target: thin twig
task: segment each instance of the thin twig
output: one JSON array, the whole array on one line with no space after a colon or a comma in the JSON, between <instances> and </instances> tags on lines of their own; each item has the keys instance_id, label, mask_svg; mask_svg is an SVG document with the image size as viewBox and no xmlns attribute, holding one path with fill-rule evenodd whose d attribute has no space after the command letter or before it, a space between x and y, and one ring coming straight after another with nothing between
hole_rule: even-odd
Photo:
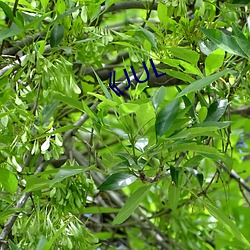
<instances>
[{"instance_id":1,"label":"thin twig","mask_svg":"<svg viewBox=\"0 0 250 250\"><path fill-rule=\"evenodd\" d=\"M233 170L229 170L224 163L220 163L222 164L218 164L220 168L221 168L227 172L230 176L230 177L238 182L240 186L242 186L246 191L250 192L250 187L237 173Z\"/></svg>"},{"instance_id":2,"label":"thin twig","mask_svg":"<svg viewBox=\"0 0 250 250\"><path fill-rule=\"evenodd\" d=\"M207 198L207 195L206 195L209 188L213 182L217 174L219 173L217 169L217 172L216 170L213 176L208 184L204 190L197 195L198 197L202 195L205 195Z\"/></svg>"},{"instance_id":3,"label":"thin twig","mask_svg":"<svg viewBox=\"0 0 250 250\"><path fill-rule=\"evenodd\" d=\"M33 114L36 115L36 113L38 105L40 95L41 85L41 79L39 83L38 82L38 87L37 92L36 99L33 109Z\"/></svg>"},{"instance_id":4,"label":"thin twig","mask_svg":"<svg viewBox=\"0 0 250 250\"><path fill-rule=\"evenodd\" d=\"M148 12L147 13L146 19L141 26L143 29L145 27L146 23L146 21L148 21L150 17L152 10L153 7L155 3L155 0L153 0L150 8Z\"/></svg>"},{"instance_id":5,"label":"thin twig","mask_svg":"<svg viewBox=\"0 0 250 250\"><path fill-rule=\"evenodd\" d=\"M245 200L248 205L249 207L250 205L250 200L248 198L241 185L239 185L240 190Z\"/></svg>"},{"instance_id":6,"label":"thin twig","mask_svg":"<svg viewBox=\"0 0 250 250\"><path fill-rule=\"evenodd\" d=\"M19 59L14 61L13 63L8 65L1 69L0 70L0 77L4 75L7 71L11 70L15 70L19 68L20 66L21 68L20 62L23 62L26 58L29 55L25 55L19 58ZM50 51L51 48L50 45L46 45L45 47L45 51L44 51L45 53Z\"/></svg>"},{"instance_id":7,"label":"thin twig","mask_svg":"<svg viewBox=\"0 0 250 250\"><path fill-rule=\"evenodd\" d=\"M74 124L75 127L76 125L76 128L70 130L65 133L63 137L64 141L68 141L66 140L73 135L79 128L81 126L86 122L89 117L88 115L84 113ZM97 111L97 107L99 103L100 102L95 102L90 108L93 112Z\"/></svg>"}]
</instances>

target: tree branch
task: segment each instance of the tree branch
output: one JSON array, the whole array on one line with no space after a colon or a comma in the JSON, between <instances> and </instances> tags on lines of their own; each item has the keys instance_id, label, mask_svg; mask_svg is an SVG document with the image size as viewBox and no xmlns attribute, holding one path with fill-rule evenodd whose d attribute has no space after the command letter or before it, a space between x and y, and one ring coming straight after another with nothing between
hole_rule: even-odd
<instances>
[{"instance_id":1,"label":"tree branch","mask_svg":"<svg viewBox=\"0 0 250 250\"><path fill-rule=\"evenodd\" d=\"M86 122L89 117L88 115L84 113L74 124L75 127L76 125L76 128L70 130L65 133L63 137L64 142L68 140L70 136L72 136L79 128L81 126ZM97 111L97 107L99 103L100 102L95 102L90 108L93 112Z\"/></svg>"},{"instance_id":2,"label":"tree branch","mask_svg":"<svg viewBox=\"0 0 250 250\"><path fill-rule=\"evenodd\" d=\"M22 49L26 46L30 45L34 42L45 36L45 32L41 32L37 33L32 36L28 36L24 39L13 44L13 47L7 48L3 50L3 55L15 55L18 51Z\"/></svg>"},{"instance_id":3,"label":"tree branch","mask_svg":"<svg viewBox=\"0 0 250 250\"><path fill-rule=\"evenodd\" d=\"M237 173L233 170L229 170L226 166L226 165L222 163L223 164L219 164L220 168L221 168L227 172L230 176L230 177L238 182L240 186L242 186L246 191L250 192L250 187Z\"/></svg>"},{"instance_id":4,"label":"tree branch","mask_svg":"<svg viewBox=\"0 0 250 250\"><path fill-rule=\"evenodd\" d=\"M14 69L14 70L19 68L21 66L20 63L21 62L23 62L27 56L28 55L25 55L19 58L19 59L14 61L13 63L6 66L0 70L0 77L2 76L8 71L12 69ZM46 45L45 48L45 52L51 51L49 50L51 49L50 45Z\"/></svg>"}]
</instances>

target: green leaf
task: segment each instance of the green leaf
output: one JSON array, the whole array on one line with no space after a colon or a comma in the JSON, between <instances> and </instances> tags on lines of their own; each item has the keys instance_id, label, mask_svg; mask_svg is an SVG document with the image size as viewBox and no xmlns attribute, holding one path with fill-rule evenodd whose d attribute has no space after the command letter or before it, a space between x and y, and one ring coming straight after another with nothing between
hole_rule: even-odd
<instances>
[{"instance_id":1,"label":"green leaf","mask_svg":"<svg viewBox=\"0 0 250 250\"><path fill-rule=\"evenodd\" d=\"M50 43L51 47L55 47L60 43L63 38L64 32L64 27L60 24L59 24L55 26L54 27L51 32L50 41Z\"/></svg>"},{"instance_id":2,"label":"green leaf","mask_svg":"<svg viewBox=\"0 0 250 250\"><path fill-rule=\"evenodd\" d=\"M69 223L63 222L65 223L60 229L55 232L53 236L45 245L42 250L47 250L51 249L52 246L54 242L65 229L68 225L70 223L68 222Z\"/></svg>"},{"instance_id":3,"label":"green leaf","mask_svg":"<svg viewBox=\"0 0 250 250\"><path fill-rule=\"evenodd\" d=\"M80 210L81 213L84 214L97 214L110 213L114 213L119 212L120 209L111 207L94 206L90 206L92 207L82 207Z\"/></svg>"},{"instance_id":4,"label":"green leaf","mask_svg":"<svg viewBox=\"0 0 250 250\"><path fill-rule=\"evenodd\" d=\"M139 36L141 41L146 40L148 40L151 44L153 48L157 48L157 45L155 39L155 35L153 33L146 29L140 26L139 25L139 29L140 30L136 31L135 36Z\"/></svg>"},{"instance_id":5,"label":"green leaf","mask_svg":"<svg viewBox=\"0 0 250 250\"><path fill-rule=\"evenodd\" d=\"M174 99L173 101L160 111L158 115L156 117L155 126L156 136L161 136L165 134L169 129L174 122L178 113L179 107L179 103L178 99Z\"/></svg>"},{"instance_id":6,"label":"green leaf","mask_svg":"<svg viewBox=\"0 0 250 250\"><path fill-rule=\"evenodd\" d=\"M83 112L85 112L85 111L81 102L77 100L61 94L56 92L54 92L53 97L58 100L66 104L67 104L72 107Z\"/></svg>"},{"instance_id":7,"label":"green leaf","mask_svg":"<svg viewBox=\"0 0 250 250\"><path fill-rule=\"evenodd\" d=\"M243 40L237 37L236 36L236 40L240 47L248 57L249 59L250 55L250 42L246 39Z\"/></svg>"},{"instance_id":8,"label":"green leaf","mask_svg":"<svg viewBox=\"0 0 250 250\"><path fill-rule=\"evenodd\" d=\"M180 189L174 184L176 183L171 182L168 190L168 203L170 208L174 211L177 209L178 202L180 197Z\"/></svg>"},{"instance_id":9,"label":"green leaf","mask_svg":"<svg viewBox=\"0 0 250 250\"><path fill-rule=\"evenodd\" d=\"M25 192L37 191L42 190L49 188L51 184L51 180L46 179L41 177L38 178L37 176L26 177L26 187L24 191Z\"/></svg>"},{"instance_id":10,"label":"green leaf","mask_svg":"<svg viewBox=\"0 0 250 250\"><path fill-rule=\"evenodd\" d=\"M117 105L117 103L116 102L106 98L105 96L98 94L90 92L87 93L91 95L92 95L104 102L106 104L112 107L116 107Z\"/></svg>"},{"instance_id":11,"label":"green leaf","mask_svg":"<svg viewBox=\"0 0 250 250\"><path fill-rule=\"evenodd\" d=\"M161 23L166 24L167 24L168 19L167 12L167 7L165 3L161 2L158 3L157 11L158 17Z\"/></svg>"},{"instance_id":12,"label":"green leaf","mask_svg":"<svg viewBox=\"0 0 250 250\"><path fill-rule=\"evenodd\" d=\"M193 126L194 127L217 127L217 129L222 129L227 127L231 124L233 123L230 121L216 122L218 121L203 121L205 122L198 123Z\"/></svg>"},{"instance_id":13,"label":"green leaf","mask_svg":"<svg viewBox=\"0 0 250 250\"><path fill-rule=\"evenodd\" d=\"M83 5L79 5L77 6L72 8L66 11L57 17L55 21L52 23L57 23L61 20L68 16L69 15L70 15L75 12L79 10L79 9L83 7Z\"/></svg>"},{"instance_id":14,"label":"green leaf","mask_svg":"<svg viewBox=\"0 0 250 250\"><path fill-rule=\"evenodd\" d=\"M200 55L200 54L195 51L188 49L179 47L175 47L167 49L176 57L179 58L191 63L192 65L196 66L198 62Z\"/></svg>"},{"instance_id":15,"label":"green leaf","mask_svg":"<svg viewBox=\"0 0 250 250\"><path fill-rule=\"evenodd\" d=\"M106 9L107 9L116 2L118 1L116 0L106 0L105 3L105 5Z\"/></svg>"},{"instance_id":16,"label":"green leaf","mask_svg":"<svg viewBox=\"0 0 250 250\"><path fill-rule=\"evenodd\" d=\"M199 183L201 187L202 187L204 179L204 177L202 173L193 168L186 167L185 169L193 175L195 176Z\"/></svg>"},{"instance_id":17,"label":"green leaf","mask_svg":"<svg viewBox=\"0 0 250 250\"><path fill-rule=\"evenodd\" d=\"M249 248L250 248L250 243L240 231L233 221L228 218L223 212L211 204L200 199L203 203L210 214L214 217L220 222L221 222L226 229L234 236L239 240L246 246Z\"/></svg>"},{"instance_id":18,"label":"green leaf","mask_svg":"<svg viewBox=\"0 0 250 250\"><path fill-rule=\"evenodd\" d=\"M165 71L167 74L168 75L181 80L184 81L188 82L190 83L195 81L195 79L187 74L182 72L171 69L165 69Z\"/></svg>"},{"instance_id":19,"label":"green leaf","mask_svg":"<svg viewBox=\"0 0 250 250\"><path fill-rule=\"evenodd\" d=\"M177 98L187 94L190 93L200 90L210 84L217 80L224 75L230 72L230 70L224 70L220 72L219 72L201 79L194 82L189 85L177 95Z\"/></svg>"},{"instance_id":20,"label":"green leaf","mask_svg":"<svg viewBox=\"0 0 250 250\"><path fill-rule=\"evenodd\" d=\"M54 178L51 183L51 186L55 184L56 183L61 182L62 180L71 176L73 176L86 171L86 169L82 167L76 166L77 167L70 166L66 166L62 168L58 171L58 172Z\"/></svg>"},{"instance_id":21,"label":"green leaf","mask_svg":"<svg viewBox=\"0 0 250 250\"><path fill-rule=\"evenodd\" d=\"M203 54L208 55L213 51L219 48L218 47L218 46L208 39L207 39L203 41L201 41L200 39L199 44L200 49Z\"/></svg>"},{"instance_id":22,"label":"green leaf","mask_svg":"<svg viewBox=\"0 0 250 250\"><path fill-rule=\"evenodd\" d=\"M222 31L215 29L208 29L200 28L201 32L202 32L213 42L220 48L232 54L238 55L242 57L246 57L246 55L237 42L236 38L235 37L224 34Z\"/></svg>"},{"instance_id":23,"label":"green leaf","mask_svg":"<svg viewBox=\"0 0 250 250\"><path fill-rule=\"evenodd\" d=\"M58 108L59 102L55 100L52 100L49 104L45 104L44 107L42 114L42 124L46 124L50 119L53 115L56 109Z\"/></svg>"},{"instance_id":24,"label":"green leaf","mask_svg":"<svg viewBox=\"0 0 250 250\"><path fill-rule=\"evenodd\" d=\"M46 9L49 2L49 0L40 0L41 4L44 9Z\"/></svg>"},{"instance_id":25,"label":"green leaf","mask_svg":"<svg viewBox=\"0 0 250 250\"><path fill-rule=\"evenodd\" d=\"M188 139L193 138L195 137L204 135L205 136L207 132L214 131L220 128L216 127L192 127L187 129L186 129L170 137L170 139Z\"/></svg>"},{"instance_id":26,"label":"green leaf","mask_svg":"<svg viewBox=\"0 0 250 250\"><path fill-rule=\"evenodd\" d=\"M31 16L26 13L25 14L26 18L28 16L32 21L25 26L24 29L26 31L30 30L31 29L36 29L41 23L45 18L51 16L51 12L52 13L50 10L48 13L47 11L44 15L40 16L41 15L37 16L34 16L36 17Z\"/></svg>"},{"instance_id":27,"label":"green leaf","mask_svg":"<svg viewBox=\"0 0 250 250\"><path fill-rule=\"evenodd\" d=\"M131 215L141 202L148 192L151 186L149 185L145 185L139 188L131 195L130 196L127 201L121 209L117 215L112 223L113 224L120 224L123 222Z\"/></svg>"},{"instance_id":28,"label":"green leaf","mask_svg":"<svg viewBox=\"0 0 250 250\"><path fill-rule=\"evenodd\" d=\"M200 122L203 122L205 119L207 115L208 109L204 106L202 106L198 112L198 117Z\"/></svg>"},{"instance_id":29,"label":"green leaf","mask_svg":"<svg viewBox=\"0 0 250 250\"><path fill-rule=\"evenodd\" d=\"M140 105L139 104L131 103L123 103L119 105L119 110L121 114L127 114L125 115L133 113L140 109Z\"/></svg>"},{"instance_id":30,"label":"green leaf","mask_svg":"<svg viewBox=\"0 0 250 250\"><path fill-rule=\"evenodd\" d=\"M98 81L98 82L100 85L107 99L112 100L113 100L112 96L111 95L107 88L103 83L99 76L98 77L98 73L97 75L94 69L93 70L93 71Z\"/></svg>"},{"instance_id":31,"label":"green leaf","mask_svg":"<svg viewBox=\"0 0 250 250\"><path fill-rule=\"evenodd\" d=\"M15 25L10 28L4 29L2 29L0 31L0 42L7 38L14 36L16 36L23 32L24 30L19 28L19 27Z\"/></svg>"},{"instance_id":32,"label":"green leaf","mask_svg":"<svg viewBox=\"0 0 250 250\"><path fill-rule=\"evenodd\" d=\"M100 190L115 190L120 189L131 184L132 183L137 179L135 176L124 172L121 172L113 174L106 179L98 188Z\"/></svg>"},{"instance_id":33,"label":"green leaf","mask_svg":"<svg viewBox=\"0 0 250 250\"><path fill-rule=\"evenodd\" d=\"M15 209L7 207L5 211L1 211L0 214L0 222L3 223L4 223L6 219L8 219L9 216L15 213L22 212L24 211L23 207L22 209L18 208L20 209Z\"/></svg>"},{"instance_id":34,"label":"green leaf","mask_svg":"<svg viewBox=\"0 0 250 250\"><path fill-rule=\"evenodd\" d=\"M185 162L184 167L191 168L198 166L200 163L204 158L202 155L196 155L194 156Z\"/></svg>"},{"instance_id":35,"label":"green leaf","mask_svg":"<svg viewBox=\"0 0 250 250\"><path fill-rule=\"evenodd\" d=\"M19 12L17 12L16 15L18 17L14 17L14 21L17 25L17 26L21 28L21 29L24 28L24 20L23 15Z\"/></svg>"},{"instance_id":36,"label":"green leaf","mask_svg":"<svg viewBox=\"0 0 250 250\"><path fill-rule=\"evenodd\" d=\"M5 189L12 194L14 194L16 191L18 187L18 181L16 177L12 172L7 169L3 168L0 168L0 182L4 188Z\"/></svg>"},{"instance_id":37,"label":"green leaf","mask_svg":"<svg viewBox=\"0 0 250 250\"><path fill-rule=\"evenodd\" d=\"M151 99L153 106L155 110L156 112L158 108L163 101L166 93L166 87L162 86L155 92L155 93L152 97Z\"/></svg>"},{"instance_id":38,"label":"green leaf","mask_svg":"<svg viewBox=\"0 0 250 250\"><path fill-rule=\"evenodd\" d=\"M43 235L41 235L37 246L36 249L37 250L43 250L43 248L46 244L48 242L45 236Z\"/></svg>"},{"instance_id":39,"label":"green leaf","mask_svg":"<svg viewBox=\"0 0 250 250\"><path fill-rule=\"evenodd\" d=\"M10 240L8 241L10 249L11 250L21 250L21 248L20 248L16 245Z\"/></svg>"},{"instance_id":40,"label":"green leaf","mask_svg":"<svg viewBox=\"0 0 250 250\"><path fill-rule=\"evenodd\" d=\"M201 77L203 77L203 75L197 66L193 66L193 65L187 62L180 60L179 61L179 67L180 65L183 69L185 73L187 73L200 76Z\"/></svg>"},{"instance_id":41,"label":"green leaf","mask_svg":"<svg viewBox=\"0 0 250 250\"><path fill-rule=\"evenodd\" d=\"M172 153L186 150L196 152L215 161L222 160L226 165L231 167L232 163L230 163L230 159L232 159L225 154L221 153L215 148L210 146L204 145L197 145L197 144L193 142L191 143L183 143L183 146L178 144L172 147L171 151Z\"/></svg>"},{"instance_id":42,"label":"green leaf","mask_svg":"<svg viewBox=\"0 0 250 250\"><path fill-rule=\"evenodd\" d=\"M218 49L209 54L205 61L205 72L207 76L210 75L220 69L220 68L223 64L224 61L225 51L221 49Z\"/></svg>"},{"instance_id":43,"label":"green leaf","mask_svg":"<svg viewBox=\"0 0 250 250\"><path fill-rule=\"evenodd\" d=\"M91 119L95 120L97 116L96 113L93 112L88 106L86 102L82 100L82 105L85 112Z\"/></svg>"},{"instance_id":44,"label":"green leaf","mask_svg":"<svg viewBox=\"0 0 250 250\"><path fill-rule=\"evenodd\" d=\"M224 114L226 110L228 104L228 100L226 99L221 99L223 100L216 101L209 106L208 111L207 118L206 116L205 122L211 121L215 121L216 122L220 120L220 119Z\"/></svg>"},{"instance_id":45,"label":"green leaf","mask_svg":"<svg viewBox=\"0 0 250 250\"><path fill-rule=\"evenodd\" d=\"M194 110L194 108L192 104L189 99L185 96L182 96L183 102L184 100L185 108L186 108L189 110L187 111L189 115L192 119L196 120L196 116ZM176 86L177 89L180 94L181 90L179 86Z\"/></svg>"},{"instance_id":46,"label":"green leaf","mask_svg":"<svg viewBox=\"0 0 250 250\"><path fill-rule=\"evenodd\" d=\"M245 41L248 42L247 38L246 37L242 32L236 25L237 24L232 23L232 35L235 37L240 38Z\"/></svg>"},{"instance_id":47,"label":"green leaf","mask_svg":"<svg viewBox=\"0 0 250 250\"><path fill-rule=\"evenodd\" d=\"M14 21L14 17L13 13L11 9L7 4L2 1L0 1L0 8L2 8L6 16L12 21Z\"/></svg>"},{"instance_id":48,"label":"green leaf","mask_svg":"<svg viewBox=\"0 0 250 250\"><path fill-rule=\"evenodd\" d=\"M170 166L170 172L171 178L175 185L178 186L179 174L179 172L182 170L179 168L175 168L177 167Z\"/></svg>"}]
</instances>

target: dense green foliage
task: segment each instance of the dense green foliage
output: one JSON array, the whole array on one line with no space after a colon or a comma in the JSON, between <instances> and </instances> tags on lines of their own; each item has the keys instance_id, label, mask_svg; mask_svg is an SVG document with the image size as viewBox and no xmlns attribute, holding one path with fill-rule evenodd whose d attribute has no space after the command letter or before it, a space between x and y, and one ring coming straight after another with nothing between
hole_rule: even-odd
<instances>
[{"instance_id":1,"label":"dense green foliage","mask_svg":"<svg viewBox=\"0 0 250 250\"><path fill-rule=\"evenodd\" d=\"M1 134L0 147L0 249L34 249L38 250L59 249L218 249L250 249L250 209L250 171L249 167L250 127L250 102L249 68L250 46L248 1L182 0L156 1L78 0L9 0L0 2L0 130ZM116 85L126 94L119 97L109 87L109 75L116 70ZM141 62L145 62L150 72L150 78L144 83L136 83L129 66L133 66L141 82L147 77ZM159 74L167 73L157 79L150 63L151 57ZM123 69L129 73L132 86L126 91L127 82Z\"/></svg>"}]
</instances>

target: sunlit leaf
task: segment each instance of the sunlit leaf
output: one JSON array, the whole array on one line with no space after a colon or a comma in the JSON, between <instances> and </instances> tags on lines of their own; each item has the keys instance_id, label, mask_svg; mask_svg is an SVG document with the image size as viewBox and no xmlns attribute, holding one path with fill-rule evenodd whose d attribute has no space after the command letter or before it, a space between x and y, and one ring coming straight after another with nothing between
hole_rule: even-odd
<instances>
[{"instance_id":1,"label":"sunlit leaf","mask_svg":"<svg viewBox=\"0 0 250 250\"><path fill-rule=\"evenodd\" d=\"M125 113L126 114L130 114L135 112L140 109L140 105L132 103L121 103L123 104L119 105L119 108L121 112L121 114Z\"/></svg>"},{"instance_id":2,"label":"sunlit leaf","mask_svg":"<svg viewBox=\"0 0 250 250\"><path fill-rule=\"evenodd\" d=\"M155 93L152 98L152 103L155 110L157 111L157 109L163 101L166 93L166 88L163 86L161 86Z\"/></svg>"},{"instance_id":3,"label":"sunlit leaf","mask_svg":"<svg viewBox=\"0 0 250 250\"><path fill-rule=\"evenodd\" d=\"M14 194L16 191L18 187L18 181L16 177L12 172L7 169L3 168L0 168L0 182L5 189L12 194Z\"/></svg>"},{"instance_id":4,"label":"sunlit leaf","mask_svg":"<svg viewBox=\"0 0 250 250\"><path fill-rule=\"evenodd\" d=\"M180 97L189 93L194 92L200 90L210 84L214 82L224 75L230 72L229 70L224 70L220 72L219 72L201 79L194 82L189 85L181 92L176 96L179 97Z\"/></svg>"},{"instance_id":5,"label":"sunlit leaf","mask_svg":"<svg viewBox=\"0 0 250 250\"><path fill-rule=\"evenodd\" d=\"M218 49L209 54L205 61L205 69L206 75L210 75L220 69L223 64L225 53L222 49Z\"/></svg>"},{"instance_id":6,"label":"sunlit leaf","mask_svg":"<svg viewBox=\"0 0 250 250\"><path fill-rule=\"evenodd\" d=\"M221 31L216 29L208 29L200 28L201 31L213 42L220 48L232 54L238 55L242 57L246 57L246 55L237 42L236 38L232 36L227 35Z\"/></svg>"},{"instance_id":7,"label":"sunlit leaf","mask_svg":"<svg viewBox=\"0 0 250 250\"><path fill-rule=\"evenodd\" d=\"M202 106L204 107L201 107L198 113L198 117L200 122L203 122L205 119L207 115L207 111L208 111L206 107Z\"/></svg>"},{"instance_id":8,"label":"sunlit leaf","mask_svg":"<svg viewBox=\"0 0 250 250\"><path fill-rule=\"evenodd\" d=\"M200 55L195 51L188 49L180 47L174 47L167 49L171 52L172 52L175 57L179 58L191 63L193 65L197 65Z\"/></svg>"},{"instance_id":9,"label":"sunlit leaf","mask_svg":"<svg viewBox=\"0 0 250 250\"><path fill-rule=\"evenodd\" d=\"M132 183L137 179L134 175L122 172L118 172L120 173L115 173L108 177L98 188L100 190L115 190L120 189L131 184Z\"/></svg>"},{"instance_id":10,"label":"sunlit leaf","mask_svg":"<svg viewBox=\"0 0 250 250\"><path fill-rule=\"evenodd\" d=\"M160 3L159 1L157 10L158 16L158 17L161 23L166 24L168 19L167 12L167 7L165 3L161 2Z\"/></svg>"},{"instance_id":11,"label":"sunlit leaf","mask_svg":"<svg viewBox=\"0 0 250 250\"><path fill-rule=\"evenodd\" d=\"M43 8L46 9L49 2L49 0L42 0L40 1Z\"/></svg>"}]
</instances>

